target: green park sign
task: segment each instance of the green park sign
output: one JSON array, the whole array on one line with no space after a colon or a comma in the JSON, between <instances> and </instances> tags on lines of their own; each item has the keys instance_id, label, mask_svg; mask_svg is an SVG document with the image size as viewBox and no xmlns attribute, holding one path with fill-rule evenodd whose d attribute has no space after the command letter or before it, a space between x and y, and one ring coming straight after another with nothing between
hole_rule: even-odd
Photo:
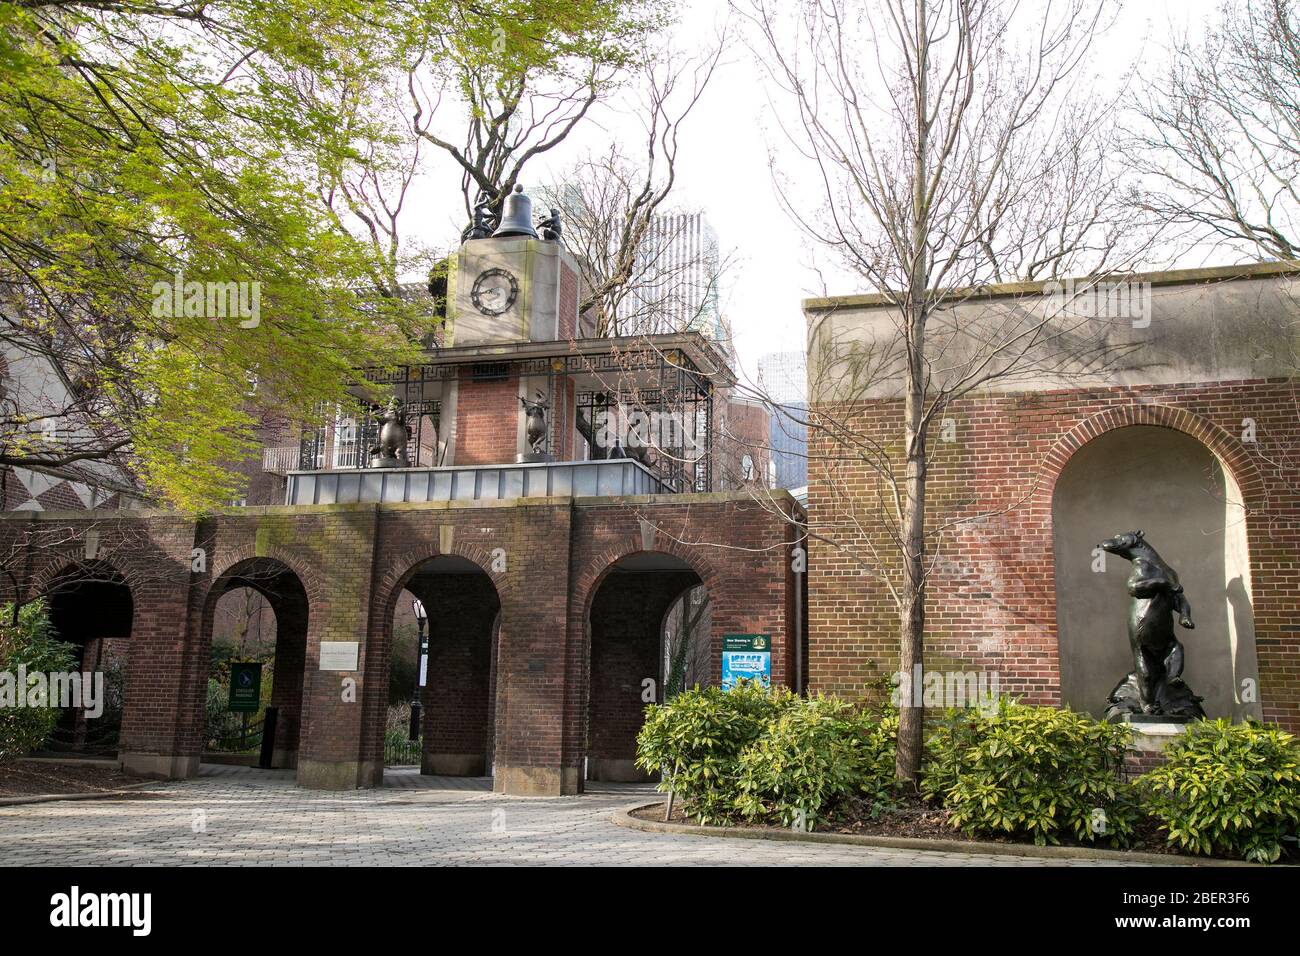
<instances>
[{"instance_id":1,"label":"green park sign","mask_svg":"<svg viewBox=\"0 0 1300 956\"><path fill-rule=\"evenodd\" d=\"M238 713L256 713L260 707L261 675L262 664L258 662L240 662L230 664L231 676L228 711Z\"/></svg>"}]
</instances>

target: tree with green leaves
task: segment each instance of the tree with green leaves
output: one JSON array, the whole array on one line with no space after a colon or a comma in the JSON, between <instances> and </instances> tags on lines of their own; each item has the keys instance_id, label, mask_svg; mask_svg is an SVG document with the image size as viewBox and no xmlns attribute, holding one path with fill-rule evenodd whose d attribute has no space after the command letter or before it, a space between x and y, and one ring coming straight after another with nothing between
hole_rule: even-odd
<instances>
[{"instance_id":1,"label":"tree with green leaves","mask_svg":"<svg viewBox=\"0 0 1300 956\"><path fill-rule=\"evenodd\" d=\"M0 606L0 672L11 675L9 679L15 681L20 668L29 674L71 671L75 662L74 646L60 640L51 625L47 609L42 601L27 603L11 620L11 605ZM27 706L25 697L23 706L16 706L16 701L6 701L0 708L0 762L21 757L44 743L56 726L60 711L57 706ZM14 684L11 692L27 695L28 688Z\"/></svg>"},{"instance_id":2,"label":"tree with green leaves","mask_svg":"<svg viewBox=\"0 0 1300 956\"><path fill-rule=\"evenodd\" d=\"M258 426L265 418L309 422L337 405L375 399L356 370L408 362L426 321L397 287L400 259L377 244L357 202L340 210L327 201L347 183L403 166L384 91L415 62L437 67L443 79L555 68L560 58L579 54L612 67L651 3L586 0L481 3L379 0L246 0L119 2L17 0L0 3L0 337L6 380L0 383L0 466L81 475L90 485L141 492L185 509L200 510L231 499L242 482L235 466L257 451Z\"/></svg>"}]
</instances>

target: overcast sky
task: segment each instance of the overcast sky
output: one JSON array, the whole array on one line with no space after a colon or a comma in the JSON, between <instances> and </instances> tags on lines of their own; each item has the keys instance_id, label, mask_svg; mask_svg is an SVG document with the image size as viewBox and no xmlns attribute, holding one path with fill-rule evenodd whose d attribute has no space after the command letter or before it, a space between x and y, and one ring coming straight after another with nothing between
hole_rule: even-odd
<instances>
[{"instance_id":1,"label":"overcast sky","mask_svg":"<svg viewBox=\"0 0 1300 956\"><path fill-rule=\"evenodd\" d=\"M722 248L734 255L734 264L724 278L721 299L724 313L731 322L744 371L752 378L759 355L773 351L804 349L801 299L809 295L859 292L851 278L830 276L825 290L814 266L828 264L790 224L777 200L768 155L781 169L799 168L772 111L789 107L765 82L763 70L743 44L736 43L684 128L673 204L704 210L719 236ZM1114 27L1095 42L1093 70L1103 77L1120 77L1136 62L1142 70L1158 70L1170 32L1197 35L1202 24L1214 16L1218 0L1126 0ZM410 201L406 229L431 244L443 246L464 226L457 172L443 161L430 163ZM613 137L624 137L634 149L641 142L637 121L608 109L561 148L528 166L524 178L525 188L553 180L578 154L603 148ZM728 0L692 0L682 5L678 42L684 49L729 19Z\"/></svg>"}]
</instances>

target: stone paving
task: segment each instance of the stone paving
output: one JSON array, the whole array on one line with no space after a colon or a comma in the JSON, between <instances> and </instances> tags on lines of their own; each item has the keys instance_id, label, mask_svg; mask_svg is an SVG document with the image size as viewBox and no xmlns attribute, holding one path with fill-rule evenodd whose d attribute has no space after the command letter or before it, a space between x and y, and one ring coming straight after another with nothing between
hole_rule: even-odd
<instances>
[{"instance_id":1,"label":"stone paving","mask_svg":"<svg viewBox=\"0 0 1300 956\"><path fill-rule=\"evenodd\" d=\"M67 801L0 808L0 865L438 865L463 864L640 865L825 865L934 866L1102 865L1087 860L1056 861L1035 858L655 834L619 827L609 820L615 810L655 796L649 786L594 784L582 797L522 798L493 794L488 779L421 777L413 767L387 771L384 789L337 792L306 791L295 787L292 772L205 765L196 779L158 784L162 797L115 800Z\"/></svg>"}]
</instances>

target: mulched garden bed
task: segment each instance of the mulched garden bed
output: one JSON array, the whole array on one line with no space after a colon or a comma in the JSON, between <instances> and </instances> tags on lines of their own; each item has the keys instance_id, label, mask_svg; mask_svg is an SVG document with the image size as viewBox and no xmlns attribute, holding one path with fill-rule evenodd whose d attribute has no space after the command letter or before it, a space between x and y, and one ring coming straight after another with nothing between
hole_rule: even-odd
<instances>
[{"instance_id":1,"label":"mulched garden bed","mask_svg":"<svg viewBox=\"0 0 1300 956\"><path fill-rule=\"evenodd\" d=\"M1029 842L1008 837L984 835L975 840L947 823L948 811L925 802L920 797L902 798L892 807L877 809L873 816L873 806L867 801L851 801L837 818L818 822L817 832L845 834L1017 845ZM1177 855L1153 821L1143 821L1138 825L1133 844L1125 849L1150 853ZM663 805L635 810L631 816L648 821L663 822ZM679 799L675 804L670 823L695 824L700 822L685 816ZM735 829L766 830L778 829L769 825L741 821L727 825ZM1083 843L1061 836L1061 845L1112 848L1104 842Z\"/></svg>"},{"instance_id":2,"label":"mulched garden bed","mask_svg":"<svg viewBox=\"0 0 1300 956\"><path fill-rule=\"evenodd\" d=\"M24 760L0 763L0 797L94 793L118 790L126 786L146 782L147 778L124 772L114 764L58 764Z\"/></svg>"}]
</instances>

